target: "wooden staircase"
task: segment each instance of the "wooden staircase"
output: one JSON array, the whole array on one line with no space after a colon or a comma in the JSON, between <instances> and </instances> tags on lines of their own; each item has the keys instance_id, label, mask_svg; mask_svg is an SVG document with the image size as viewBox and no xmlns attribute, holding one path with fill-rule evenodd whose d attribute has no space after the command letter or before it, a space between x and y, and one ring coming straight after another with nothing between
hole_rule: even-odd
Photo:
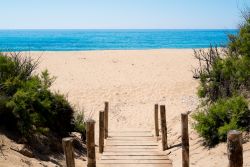
<instances>
[{"instance_id":1,"label":"wooden staircase","mask_svg":"<svg viewBox=\"0 0 250 167\"><path fill-rule=\"evenodd\" d=\"M151 133L150 131L140 130L131 130L125 129L127 130L115 131L110 131L104 147L104 151L101 157L97 162L97 167L172 167L172 162L168 158L166 154L162 150L161 152L155 137Z\"/></svg>"}]
</instances>

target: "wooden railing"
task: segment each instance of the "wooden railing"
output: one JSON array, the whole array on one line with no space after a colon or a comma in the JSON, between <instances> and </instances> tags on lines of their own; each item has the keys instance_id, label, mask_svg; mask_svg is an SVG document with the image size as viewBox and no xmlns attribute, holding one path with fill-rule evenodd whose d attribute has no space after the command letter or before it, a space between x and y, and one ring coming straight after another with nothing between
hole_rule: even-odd
<instances>
[{"instance_id":1,"label":"wooden railing","mask_svg":"<svg viewBox=\"0 0 250 167\"><path fill-rule=\"evenodd\" d=\"M243 167L243 157L242 138L242 133L236 130L232 130L228 132L227 139L227 148L229 164L228 167ZM86 121L87 148L87 167L96 167L95 139L95 121L91 119ZM181 113L182 147L182 167L189 167L189 145L188 122L188 113ZM99 111L99 153L103 153L104 147L104 141L108 136L108 121L109 103L105 101L104 111ZM62 141L63 149L65 154L66 162L66 167L75 167L74 155L74 151L72 145L73 138L67 137L69 138L63 138ZM161 118L160 118L162 137L162 149L167 151L168 147L167 136L166 112L165 105L160 105L160 114ZM154 110L155 136L158 137L159 135L159 124L158 120L159 110L159 105L155 103Z\"/></svg>"},{"instance_id":2,"label":"wooden railing","mask_svg":"<svg viewBox=\"0 0 250 167\"><path fill-rule=\"evenodd\" d=\"M242 133L236 130L232 130L228 132L227 137L227 150L229 163L228 167L243 167L243 157L242 138ZM182 113L181 115L182 143L182 167L189 167L189 144L188 123L188 113ZM167 137L165 108L164 104L160 106L161 118L162 138L162 144L163 150L167 149L168 148L167 141ZM158 127L158 104L156 104L155 107L155 133L157 134L159 130Z\"/></svg>"}]
</instances>

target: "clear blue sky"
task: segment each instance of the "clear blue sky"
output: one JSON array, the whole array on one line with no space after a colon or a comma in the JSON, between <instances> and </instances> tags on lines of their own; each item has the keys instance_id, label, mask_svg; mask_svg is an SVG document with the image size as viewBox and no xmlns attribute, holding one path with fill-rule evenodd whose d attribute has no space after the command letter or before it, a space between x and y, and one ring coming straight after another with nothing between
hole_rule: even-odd
<instances>
[{"instance_id":1,"label":"clear blue sky","mask_svg":"<svg viewBox=\"0 0 250 167\"><path fill-rule=\"evenodd\" d=\"M161 29L203 29L217 28L227 29L236 28L240 22L241 18L240 8L245 10L246 6L250 7L250 0L0 0L0 29L99 29L125 29L129 28L140 29L148 28Z\"/></svg>"}]
</instances>

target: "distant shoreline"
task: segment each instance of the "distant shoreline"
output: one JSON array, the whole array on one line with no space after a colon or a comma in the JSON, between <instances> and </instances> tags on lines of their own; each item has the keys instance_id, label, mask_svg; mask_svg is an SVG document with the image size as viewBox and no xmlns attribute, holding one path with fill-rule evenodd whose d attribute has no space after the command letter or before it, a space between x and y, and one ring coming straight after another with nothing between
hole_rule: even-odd
<instances>
[{"instance_id":1,"label":"distant shoreline","mask_svg":"<svg viewBox=\"0 0 250 167\"><path fill-rule=\"evenodd\" d=\"M110 29L99 29L95 28L91 29L62 29L58 28L52 29L25 29L27 28L19 29L1 29L0 27L0 31L56 31L54 30L63 31L95 31L127 31L142 31L146 30L151 31L153 30L158 31L179 31L211 31L219 31L217 30L226 31L224 30L233 31L231 30L236 31L239 29L235 28L222 28L224 29L218 28L210 28L212 29L207 28L201 29L203 28L193 29L189 28L177 29L152 29L148 28L142 29Z\"/></svg>"},{"instance_id":2,"label":"distant shoreline","mask_svg":"<svg viewBox=\"0 0 250 167\"><path fill-rule=\"evenodd\" d=\"M12 30L0 31L0 51L75 51L110 50L141 50L164 49L182 49L205 48L209 47L211 45L216 46L214 45L222 46L228 44L228 34L238 34L237 30L222 29L212 30L185 30L181 29L175 30L155 29L139 30L141 29L133 30L123 30L118 30Z\"/></svg>"},{"instance_id":3,"label":"distant shoreline","mask_svg":"<svg viewBox=\"0 0 250 167\"><path fill-rule=\"evenodd\" d=\"M132 49L104 49L88 50L3 50L2 51L0 47L0 52L87 52L104 51L155 51L159 50L157 51L172 50L186 50L203 49L207 49L211 47L200 47L202 48L196 47L198 48L154 48L156 49L152 48L147 48L149 49L145 48L139 49L140 48ZM223 48L222 46L218 46L217 48Z\"/></svg>"},{"instance_id":4,"label":"distant shoreline","mask_svg":"<svg viewBox=\"0 0 250 167\"><path fill-rule=\"evenodd\" d=\"M117 49L95 50L57 50L53 51L53 50L42 51L38 50L24 51L1 51L0 49L0 52L8 53L15 52L20 52L27 53L25 52L32 53L65 53L78 52L76 53L84 52L82 53L91 52L128 52L145 51L149 51L147 52L156 51L187 51L199 49L209 49L209 47L205 48L169 48L153 49ZM220 48L222 47L217 47Z\"/></svg>"}]
</instances>

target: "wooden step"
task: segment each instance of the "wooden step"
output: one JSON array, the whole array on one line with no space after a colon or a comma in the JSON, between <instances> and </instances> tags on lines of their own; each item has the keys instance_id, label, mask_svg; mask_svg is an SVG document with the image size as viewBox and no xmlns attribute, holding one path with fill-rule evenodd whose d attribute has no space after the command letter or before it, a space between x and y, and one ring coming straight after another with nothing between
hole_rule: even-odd
<instances>
[{"instance_id":1,"label":"wooden step","mask_svg":"<svg viewBox=\"0 0 250 167\"><path fill-rule=\"evenodd\" d=\"M109 136L105 142L104 151L100 158L97 162L97 167L172 167L172 162L170 161L165 153L159 150L158 142L157 142L156 138L152 135L150 131L145 130L141 131L137 130L123 130L121 131L110 131Z\"/></svg>"},{"instance_id":2,"label":"wooden step","mask_svg":"<svg viewBox=\"0 0 250 167\"><path fill-rule=\"evenodd\" d=\"M130 148L134 149L132 148L137 149L135 148L140 149L159 149L159 147L157 146L149 146L151 145L147 146L145 146L139 145L141 146L133 145L132 146L130 145L131 146L123 145L122 146L120 145L118 146L105 146L104 149L107 148L114 148L119 149L119 148L123 149L127 148L125 149L132 149Z\"/></svg>"},{"instance_id":3,"label":"wooden step","mask_svg":"<svg viewBox=\"0 0 250 167\"><path fill-rule=\"evenodd\" d=\"M148 143L138 142L130 142L132 143L124 142L119 142L121 143L117 142L109 142L105 145L108 146L158 146L158 144L156 143L151 143L153 142Z\"/></svg>"},{"instance_id":4,"label":"wooden step","mask_svg":"<svg viewBox=\"0 0 250 167\"><path fill-rule=\"evenodd\" d=\"M109 151L111 152L104 152L103 155L114 155L119 156L123 155L132 156L156 156L161 155L166 156L165 154L158 151L146 152L113 152Z\"/></svg>"},{"instance_id":5,"label":"wooden step","mask_svg":"<svg viewBox=\"0 0 250 167\"><path fill-rule=\"evenodd\" d=\"M108 136L107 141L158 141L153 137L109 137Z\"/></svg>"},{"instance_id":6,"label":"wooden step","mask_svg":"<svg viewBox=\"0 0 250 167\"><path fill-rule=\"evenodd\" d=\"M137 156L139 155L134 156L130 156L126 155L122 156L111 156L103 155L101 159L104 160L168 160L167 156L163 155L145 156Z\"/></svg>"},{"instance_id":7,"label":"wooden step","mask_svg":"<svg viewBox=\"0 0 250 167\"><path fill-rule=\"evenodd\" d=\"M172 167L172 165L170 164L97 164L97 167Z\"/></svg>"},{"instance_id":8,"label":"wooden step","mask_svg":"<svg viewBox=\"0 0 250 167\"><path fill-rule=\"evenodd\" d=\"M139 141L141 140L136 140L132 141L132 140L127 141L121 140L107 140L106 143L151 143L158 144L154 141L149 140L145 140Z\"/></svg>"},{"instance_id":9,"label":"wooden step","mask_svg":"<svg viewBox=\"0 0 250 167\"><path fill-rule=\"evenodd\" d=\"M146 152L155 151L159 151L159 149L155 148L147 148L149 149L145 148L129 148L131 149L123 148L104 148L104 151L107 152Z\"/></svg>"},{"instance_id":10,"label":"wooden step","mask_svg":"<svg viewBox=\"0 0 250 167\"><path fill-rule=\"evenodd\" d=\"M153 135L149 133L109 133L109 136L118 137L153 137Z\"/></svg>"},{"instance_id":11,"label":"wooden step","mask_svg":"<svg viewBox=\"0 0 250 167\"><path fill-rule=\"evenodd\" d=\"M145 133L151 133L151 131L147 130L145 130L141 129L143 130L138 129L136 130L130 129L126 129L124 130L118 130L120 131L116 130L110 130L109 133L139 133L137 132L142 133L144 132Z\"/></svg>"},{"instance_id":12,"label":"wooden step","mask_svg":"<svg viewBox=\"0 0 250 167\"><path fill-rule=\"evenodd\" d=\"M100 164L171 164L171 161L169 160L98 160L97 163Z\"/></svg>"}]
</instances>

